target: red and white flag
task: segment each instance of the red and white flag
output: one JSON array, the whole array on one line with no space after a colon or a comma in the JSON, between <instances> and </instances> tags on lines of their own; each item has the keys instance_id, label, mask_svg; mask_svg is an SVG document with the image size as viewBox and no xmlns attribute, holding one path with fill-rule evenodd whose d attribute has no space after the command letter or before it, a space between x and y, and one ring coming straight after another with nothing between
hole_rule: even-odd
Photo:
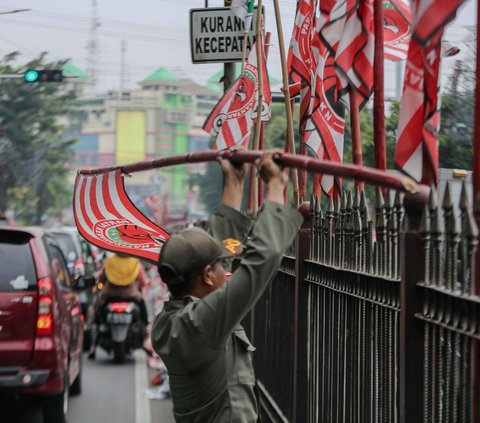
<instances>
[{"instance_id":1,"label":"red and white flag","mask_svg":"<svg viewBox=\"0 0 480 423\"><path fill-rule=\"evenodd\" d=\"M408 52L408 48L412 32L411 27L412 19L409 0L383 0L384 26L384 55L385 59L393 61L403 60L407 59Z\"/></svg>"},{"instance_id":2,"label":"red and white flag","mask_svg":"<svg viewBox=\"0 0 480 423\"><path fill-rule=\"evenodd\" d=\"M73 207L75 222L80 234L88 241L103 249L131 255L154 263L158 263L160 251L164 243L169 237L168 232L153 223L137 209L126 194L120 169L106 173L95 175L84 175L78 174L75 182Z\"/></svg>"},{"instance_id":3,"label":"red and white flag","mask_svg":"<svg viewBox=\"0 0 480 423\"><path fill-rule=\"evenodd\" d=\"M367 102L373 91L373 78L374 46L375 40L374 35L373 0L363 0L358 3L357 9L351 11L345 20L345 24L340 38L338 44L335 49L335 65L337 69L339 95L344 104L349 105L349 90L354 89L361 97L361 107Z\"/></svg>"},{"instance_id":4,"label":"red and white flag","mask_svg":"<svg viewBox=\"0 0 480 423\"><path fill-rule=\"evenodd\" d=\"M443 34L443 26L439 26L439 22L445 23L455 15L456 8L452 9L449 5L454 4L458 7L462 2L453 0L447 4L444 0L417 0L414 4L413 23L414 21L413 36L410 42L404 82L404 88L399 117L398 138L395 153L395 163L405 172L418 182L427 175L432 175L434 181L438 172L438 131L440 124L439 86L439 72L441 57L441 48L440 41ZM444 54L450 55L448 48ZM431 178L425 182L432 182Z\"/></svg>"},{"instance_id":5,"label":"red and white flag","mask_svg":"<svg viewBox=\"0 0 480 423\"><path fill-rule=\"evenodd\" d=\"M247 147L251 130L257 119L258 103L258 71L256 49L255 43L249 54L247 62L239 77L232 86L224 95L220 100L207 118L204 124L203 129L216 139L215 148L219 150L232 147L238 144L242 144ZM269 121L271 117L271 94L266 65L264 50L262 49L263 98L261 112L261 121Z\"/></svg>"},{"instance_id":6,"label":"red and white flag","mask_svg":"<svg viewBox=\"0 0 480 423\"><path fill-rule=\"evenodd\" d=\"M294 27L291 39L287 64L291 81L295 83L304 83L311 86L312 74L314 67L311 46L313 31L314 15L315 17L314 8L315 0L299 0L297 4L297 9L294 23Z\"/></svg>"},{"instance_id":7,"label":"red and white flag","mask_svg":"<svg viewBox=\"0 0 480 423\"><path fill-rule=\"evenodd\" d=\"M317 65L314 82L312 86L312 95L309 115L305 127L305 144L316 157L336 162L343 162L344 133L345 121L344 116L345 106L337 100L337 76L334 59L326 46L319 37L319 42L315 44L315 61ZM325 193L330 195L341 190L341 178L335 178L330 175L323 175L321 181L322 188Z\"/></svg>"},{"instance_id":8,"label":"red and white flag","mask_svg":"<svg viewBox=\"0 0 480 423\"><path fill-rule=\"evenodd\" d=\"M415 6L415 13L413 18L414 34L415 38L423 45L427 44L431 40L435 38L439 41L443 33L445 25L453 19L454 19L458 8L466 0L414 0Z\"/></svg>"}]
</instances>

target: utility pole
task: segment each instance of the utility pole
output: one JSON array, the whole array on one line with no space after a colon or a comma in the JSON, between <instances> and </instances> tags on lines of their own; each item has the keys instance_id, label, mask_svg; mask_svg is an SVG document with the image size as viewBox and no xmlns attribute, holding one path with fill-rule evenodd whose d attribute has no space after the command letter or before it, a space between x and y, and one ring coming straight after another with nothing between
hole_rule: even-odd
<instances>
[{"instance_id":1,"label":"utility pole","mask_svg":"<svg viewBox=\"0 0 480 423\"><path fill-rule=\"evenodd\" d=\"M460 60L456 60L455 67L452 76L450 77L451 81L450 91L450 95L456 95L458 91L458 85L460 76L462 72L462 61Z\"/></svg>"},{"instance_id":2,"label":"utility pole","mask_svg":"<svg viewBox=\"0 0 480 423\"><path fill-rule=\"evenodd\" d=\"M123 92L127 89L127 79L126 64L125 60L126 52L126 41L122 39L121 44L121 70L120 91Z\"/></svg>"},{"instance_id":3,"label":"utility pole","mask_svg":"<svg viewBox=\"0 0 480 423\"><path fill-rule=\"evenodd\" d=\"M87 43L87 71L92 81L94 87L97 82L97 65L99 57L98 29L100 25L97 15L97 0L92 0L92 11L90 31L89 35L89 39Z\"/></svg>"}]
</instances>

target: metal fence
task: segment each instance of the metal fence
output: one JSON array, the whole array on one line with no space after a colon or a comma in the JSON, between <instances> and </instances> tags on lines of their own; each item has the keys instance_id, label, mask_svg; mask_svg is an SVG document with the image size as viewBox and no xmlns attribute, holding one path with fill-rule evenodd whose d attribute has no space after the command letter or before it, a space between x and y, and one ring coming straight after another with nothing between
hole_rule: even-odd
<instances>
[{"instance_id":1,"label":"metal fence","mask_svg":"<svg viewBox=\"0 0 480 423\"><path fill-rule=\"evenodd\" d=\"M257 348L254 359L259 385L263 421L309 423L344 422L415 423L479 422L478 408L480 404L479 384L480 297L474 291L473 273L478 236L474 218L464 190L458 208L451 203L448 185L440 206L434 191L424 204L377 190L373 214L363 193L345 193L340 202L329 201L324 211L315 197L302 210L308 218L298 235L293 255L285 257L276 280L257 305L249 320L250 334Z\"/></svg>"}]
</instances>

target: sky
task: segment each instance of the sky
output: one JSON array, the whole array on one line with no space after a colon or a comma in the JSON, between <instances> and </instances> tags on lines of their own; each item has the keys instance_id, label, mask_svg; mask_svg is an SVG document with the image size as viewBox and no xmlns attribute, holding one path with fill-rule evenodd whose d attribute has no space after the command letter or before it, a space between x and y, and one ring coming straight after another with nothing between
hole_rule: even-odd
<instances>
[{"instance_id":1,"label":"sky","mask_svg":"<svg viewBox=\"0 0 480 423\"><path fill-rule=\"evenodd\" d=\"M124 57L127 88L135 88L137 82L141 81L161 66L174 71L179 75L188 77L202 84L222 68L222 64L192 64L190 53L189 10L195 8L205 8L205 1L185 0L139 0L135 1L97 0L97 15L100 25L97 30L98 36L99 54L97 63L98 81L97 88L98 92L121 87L122 40L125 45ZM21 64L36 57L43 51L48 51L47 60L71 59L73 64L87 71L87 44L90 32L93 0L0 0L0 57L15 50L21 53ZM450 74L455 60L464 58L468 54L463 43L476 21L476 8L474 0L466 0L455 20L449 24L444 38L461 48L461 53L454 59L447 59L443 67L444 80ZM270 74L279 80L282 79L279 47L273 0L263 1L266 12L266 29L272 33L272 43L269 54L268 65ZM284 40L287 47L292 30L296 0L279 0ZM386 62L386 96L393 95L395 88L393 84L395 66ZM209 7L222 7L223 0L207 0ZM1 14L17 9L32 9L26 12L11 14Z\"/></svg>"}]
</instances>

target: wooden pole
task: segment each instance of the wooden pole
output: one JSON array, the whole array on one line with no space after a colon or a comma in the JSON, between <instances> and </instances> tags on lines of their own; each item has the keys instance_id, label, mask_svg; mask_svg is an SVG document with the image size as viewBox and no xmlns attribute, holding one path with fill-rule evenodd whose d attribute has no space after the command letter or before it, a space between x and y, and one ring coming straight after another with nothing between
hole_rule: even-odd
<instances>
[{"instance_id":1,"label":"wooden pole","mask_svg":"<svg viewBox=\"0 0 480 423\"><path fill-rule=\"evenodd\" d=\"M247 52L247 45L248 33L246 32L244 32L243 44L242 53L242 71L245 67L246 59L247 55L246 50Z\"/></svg>"},{"instance_id":2,"label":"wooden pole","mask_svg":"<svg viewBox=\"0 0 480 423\"><path fill-rule=\"evenodd\" d=\"M286 114L287 126L287 138L289 146L289 150L291 154L295 154L295 143L290 98L287 67L285 49L282 25L278 0L273 0L274 5L276 22L280 53L282 69L283 90L284 90ZM296 169L292 169L292 176L294 195L294 204L299 207L299 188L298 173Z\"/></svg>"},{"instance_id":3,"label":"wooden pole","mask_svg":"<svg viewBox=\"0 0 480 423\"><path fill-rule=\"evenodd\" d=\"M352 86L349 93L350 105L350 119L352 139L352 160L355 165L363 166L363 161L362 142L361 135L360 116L358 96ZM362 191L364 190L364 185L362 181L357 181L355 185Z\"/></svg>"},{"instance_id":4,"label":"wooden pole","mask_svg":"<svg viewBox=\"0 0 480 423\"><path fill-rule=\"evenodd\" d=\"M383 170L387 169L386 150L385 123L384 108L384 41L383 4L382 0L374 0L374 19L375 41L374 76L374 135L375 157L375 167Z\"/></svg>"},{"instance_id":5,"label":"wooden pole","mask_svg":"<svg viewBox=\"0 0 480 423\"><path fill-rule=\"evenodd\" d=\"M404 175L394 172L359 166L357 165L321 160L311 157L284 153L280 153L274 158L279 165L292 168L303 169L307 171L326 174L360 180L375 185L398 190L405 192L416 193L424 191L423 187L429 191L429 187L419 185L412 179ZM118 170L125 174L183 164L216 161L220 157L239 163L252 163L263 155L265 151L243 150L226 150L218 151L209 150L200 152L182 154L158 159L127 164L119 166L90 169L80 169L77 173L81 175L96 175Z\"/></svg>"},{"instance_id":6,"label":"wooden pole","mask_svg":"<svg viewBox=\"0 0 480 423\"><path fill-rule=\"evenodd\" d=\"M259 146L261 127L262 120L261 119L262 112L263 94L263 53L262 51L263 47L261 30L262 14L262 0L258 0L257 11L256 30L255 47L256 45L257 67L258 91L257 119L254 130L253 147L254 150L258 150ZM258 210L258 184L254 183L252 196L253 198L252 213L254 220L257 216Z\"/></svg>"},{"instance_id":7,"label":"wooden pole","mask_svg":"<svg viewBox=\"0 0 480 423\"><path fill-rule=\"evenodd\" d=\"M263 203L264 193L264 183L262 178L258 178L258 204L259 208ZM264 49L265 53L265 61L267 61L268 57L269 48L270 44L271 34L272 33L268 32L265 35ZM265 121L264 123L262 120L260 132L259 149L264 150Z\"/></svg>"}]
</instances>

